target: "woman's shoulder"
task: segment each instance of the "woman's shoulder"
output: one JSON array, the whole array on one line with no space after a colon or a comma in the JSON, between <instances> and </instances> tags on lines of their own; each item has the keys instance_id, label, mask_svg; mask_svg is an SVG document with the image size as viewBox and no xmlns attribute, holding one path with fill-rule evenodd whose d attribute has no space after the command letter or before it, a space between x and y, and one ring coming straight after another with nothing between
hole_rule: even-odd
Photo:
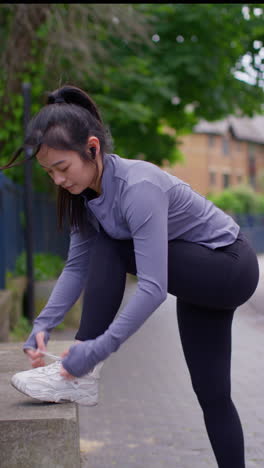
<instances>
[{"instance_id":1,"label":"woman's shoulder","mask_svg":"<svg viewBox=\"0 0 264 468\"><path fill-rule=\"evenodd\" d=\"M143 182L147 181L165 188L167 189L171 187L180 183L186 184L185 182L178 178L166 172L158 166L151 162L138 159L127 159L114 154L110 156L112 156L115 167L115 176L124 180L127 184L129 186Z\"/></svg>"}]
</instances>

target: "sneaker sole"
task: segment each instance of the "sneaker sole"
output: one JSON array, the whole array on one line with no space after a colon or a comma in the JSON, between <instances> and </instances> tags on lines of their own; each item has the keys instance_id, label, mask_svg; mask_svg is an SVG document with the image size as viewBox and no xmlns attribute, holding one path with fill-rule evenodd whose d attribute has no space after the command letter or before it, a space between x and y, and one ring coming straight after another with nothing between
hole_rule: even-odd
<instances>
[{"instance_id":1,"label":"sneaker sole","mask_svg":"<svg viewBox=\"0 0 264 468\"><path fill-rule=\"evenodd\" d=\"M24 391L23 386L19 385L14 381L16 380L11 379L11 385L17 390L21 393L36 400L41 401L47 403L57 403L61 404L66 403L75 403L84 406L95 406L98 404L98 400L90 401L92 400L88 398L90 397L84 397L77 400L64 399L60 399L57 401L54 399L50 400L52 399L39 398L29 393Z\"/></svg>"}]
</instances>

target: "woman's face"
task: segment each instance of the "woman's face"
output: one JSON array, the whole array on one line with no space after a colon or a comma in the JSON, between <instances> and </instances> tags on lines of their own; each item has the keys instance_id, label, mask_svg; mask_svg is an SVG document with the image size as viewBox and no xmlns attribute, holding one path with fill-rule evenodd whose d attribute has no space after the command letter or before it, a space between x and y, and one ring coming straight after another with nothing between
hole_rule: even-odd
<instances>
[{"instance_id":1,"label":"woman's face","mask_svg":"<svg viewBox=\"0 0 264 468\"><path fill-rule=\"evenodd\" d=\"M96 159L98 163L99 173L98 179L96 181L96 165L92 162L83 160L77 152L68 150L57 150L44 145L40 149L36 157L39 163L52 179L55 184L64 188L73 194L79 194L87 188L91 188L100 194L101 192L101 184L102 162L97 145L93 144L96 148Z\"/></svg>"}]
</instances>

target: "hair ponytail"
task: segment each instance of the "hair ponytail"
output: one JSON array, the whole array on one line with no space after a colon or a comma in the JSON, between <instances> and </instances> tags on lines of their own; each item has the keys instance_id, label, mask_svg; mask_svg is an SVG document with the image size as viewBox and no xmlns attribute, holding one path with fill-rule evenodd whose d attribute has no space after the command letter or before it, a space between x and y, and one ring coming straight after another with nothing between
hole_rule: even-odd
<instances>
[{"instance_id":1,"label":"hair ponytail","mask_svg":"<svg viewBox=\"0 0 264 468\"><path fill-rule=\"evenodd\" d=\"M87 139L92 135L97 137L100 143L100 150L101 154L112 149L112 141L110 133L104 125L97 106L86 92L77 87L69 85L65 85L48 94L46 104L30 121L27 128L24 144L15 152L11 160L4 166L0 167L1 170L13 167L24 163L26 159L23 160L14 164L20 153L28 149L30 150L30 159L34 158L42 145L59 150L68 150L77 152L82 159L93 162L98 168L93 149L87 150ZM69 221L71 227L83 229L84 225L84 208L83 197L80 195L74 195L61 187L58 187L57 205L58 226L61 230L65 216Z\"/></svg>"},{"instance_id":2,"label":"hair ponytail","mask_svg":"<svg viewBox=\"0 0 264 468\"><path fill-rule=\"evenodd\" d=\"M48 95L47 104L61 103L74 104L78 106L82 107L88 110L92 116L98 120L101 124L103 123L98 109L96 105L89 95L79 88L74 86L68 86L66 85L54 91Z\"/></svg>"}]
</instances>

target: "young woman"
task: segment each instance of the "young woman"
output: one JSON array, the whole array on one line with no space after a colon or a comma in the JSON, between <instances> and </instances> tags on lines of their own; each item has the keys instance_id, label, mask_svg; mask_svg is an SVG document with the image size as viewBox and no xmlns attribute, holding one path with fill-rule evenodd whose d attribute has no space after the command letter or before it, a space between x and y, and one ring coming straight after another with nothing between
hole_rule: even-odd
<instances>
[{"instance_id":1,"label":"young woman","mask_svg":"<svg viewBox=\"0 0 264 468\"><path fill-rule=\"evenodd\" d=\"M30 122L24 145L3 169L11 167L23 148L28 147L34 150L33 156L58 186L58 219L61 227L64 218L68 217L71 228L69 254L64 268L46 306L34 322L33 330L24 346L24 350L32 360L33 369L16 374L12 379L13 385L26 394L44 401L75 401L86 404L97 403L96 387L102 362L137 330L166 298L168 292L177 296L177 314L181 340L193 387L203 411L206 428L219 468L245 468L243 433L239 417L231 398L230 372L231 350L231 326L235 309L249 299L257 287L259 272L256 254L234 220L183 181L148 162L125 159L107 152L107 134L96 106L87 94L77 87L65 86L51 93L46 104ZM85 289L81 320L75 343L63 355L61 360L44 368L43 357L51 330L60 323L67 312ZM115 318L123 297L127 272L137 276L138 281L136 291L122 311Z\"/></svg>"}]
</instances>

